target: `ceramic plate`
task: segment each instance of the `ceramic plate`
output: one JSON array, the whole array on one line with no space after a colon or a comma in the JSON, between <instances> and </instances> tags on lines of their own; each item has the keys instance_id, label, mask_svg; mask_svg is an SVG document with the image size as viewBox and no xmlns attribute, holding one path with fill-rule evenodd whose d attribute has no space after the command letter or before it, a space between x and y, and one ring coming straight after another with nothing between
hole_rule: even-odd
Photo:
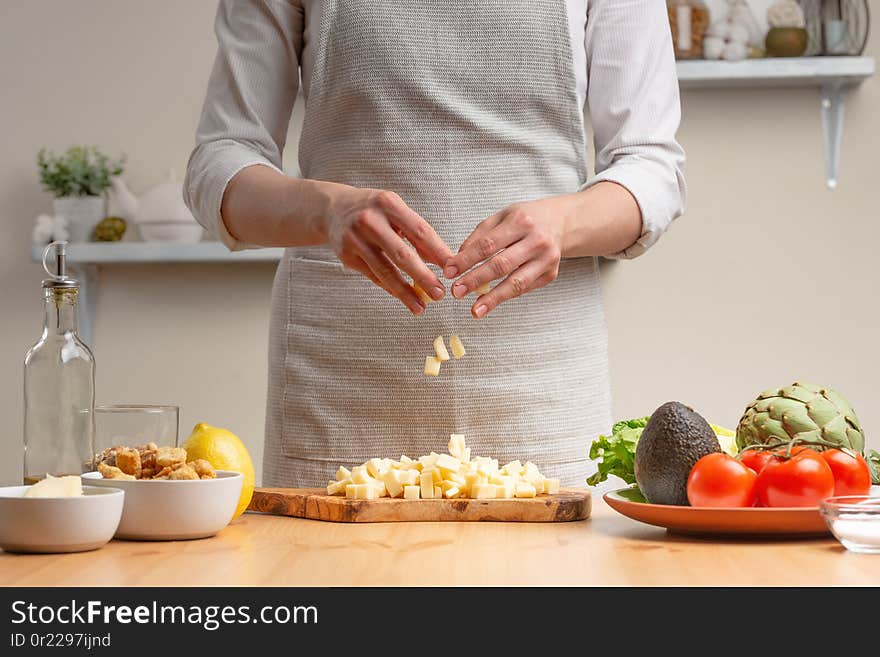
<instances>
[{"instance_id":1,"label":"ceramic plate","mask_svg":"<svg viewBox=\"0 0 880 657\"><path fill-rule=\"evenodd\" d=\"M828 534L829 530L817 507L799 508L699 508L645 503L638 490L631 488L622 488L605 494L603 498L614 510L634 520L664 528L676 533L720 535L773 536L816 536Z\"/></svg>"}]
</instances>

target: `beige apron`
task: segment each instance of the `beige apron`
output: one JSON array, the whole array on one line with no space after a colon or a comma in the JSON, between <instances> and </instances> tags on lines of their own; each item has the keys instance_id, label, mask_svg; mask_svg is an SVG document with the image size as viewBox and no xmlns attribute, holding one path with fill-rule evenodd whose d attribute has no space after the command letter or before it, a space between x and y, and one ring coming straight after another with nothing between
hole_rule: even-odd
<instances>
[{"instance_id":1,"label":"beige apron","mask_svg":"<svg viewBox=\"0 0 880 657\"><path fill-rule=\"evenodd\" d=\"M339 464L353 465L374 456L389 457L444 451L450 433L464 433L475 454L534 461L550 476L560 476L565 484L584 485L590 440L610 426L605 327L596 259L563 260L558 280L543 289L507 303L480 321L470 318L473 296L460 301L449 296L417 317L361 275L343 268L329 248L287 249L274 283L270 344L270 374L264 473L265 485L325 485ZM348 0L321 2L320 30L305 47L315 49L299 156L304 177L395 191L430 223L454 251L482 219L514 202L576 191L586 178L583 116L576 95L565 3L519 0L405 1ZM445 363L438 378L423 376L422 369L436 335L459 334L469 353L463 358Z\"/></svg>"}]
</instances>

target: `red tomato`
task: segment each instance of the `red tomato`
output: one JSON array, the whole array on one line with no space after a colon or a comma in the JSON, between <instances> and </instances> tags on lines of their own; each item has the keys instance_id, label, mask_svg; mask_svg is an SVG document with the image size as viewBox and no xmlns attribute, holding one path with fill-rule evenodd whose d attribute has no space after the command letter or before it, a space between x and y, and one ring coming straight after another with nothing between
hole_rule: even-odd
<instances>
[{"instance_id":1,"label":"red tomato","mask_svg":"<svg viewBox=\"0 0 880 657\"><path fill-rule=\"evenodd\" d=\"M834 495L866 495L870 492L871 478L869 467L863 457L859 454L851 455L839 449L829 449L820 454L829 466L833 474L835 484L834 489Z\"/></svg>"},{"instance_id":2,"label":"red tomato","mask_svg":"<svg viewBox=\"0 0 880 657\"><path fill-rule=\"evenodd\" d=\"M778 459L769 461L758 476L756 488L760 506L777 507L817 507L822 500L834 494L834 476L831 469L824 459L814 450L805 449L788 459Z\"/></svg>"},{"instance_id":3,"label":"red tomato","mask_svg":"<svg viewBox=\"0 0 880 657\"><path fill-rule=\"evenodd\" d=\"M754 471L735 459L723 453L713 453L702 457L693 467L687 480L687 496L692 507L746 507L753 506L756 498L755 487L757 476Z\"/></svg>"},{"instance_id":4,"label":"red tomato","mask_svg":"<svg viewBox=\"0 0 880 657\"><path fill-rule=\"evenodd\" d=\"M739 458L740 462L751 469L756 473L760 473L764 466L776 457L771 452L762 450L750 449L740 453Z\"/></svg>"}]
</instances>

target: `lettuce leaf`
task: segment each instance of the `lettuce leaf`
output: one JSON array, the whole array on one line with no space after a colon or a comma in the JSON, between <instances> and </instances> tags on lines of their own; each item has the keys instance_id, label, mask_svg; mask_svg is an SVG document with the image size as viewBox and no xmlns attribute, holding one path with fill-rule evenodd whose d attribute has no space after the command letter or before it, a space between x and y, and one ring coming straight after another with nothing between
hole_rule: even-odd
<instances>
[{"instance_id":1,"label":"lettuce leaf","mask_svg":"<svg viewBox=\"0 0 880 657\"><path fill-rule=\"evenodd\" d=\"M629 484L635 483L634 466L634 459L637 442L650 417L645 417L618 422L613 425L611 436L600 435L591 445L589 455L591 459L599 459L598 466L598 471L587 479L588 485L596 485L604 481L611 475L619 477Z\"/></svg>"}]
</instances>

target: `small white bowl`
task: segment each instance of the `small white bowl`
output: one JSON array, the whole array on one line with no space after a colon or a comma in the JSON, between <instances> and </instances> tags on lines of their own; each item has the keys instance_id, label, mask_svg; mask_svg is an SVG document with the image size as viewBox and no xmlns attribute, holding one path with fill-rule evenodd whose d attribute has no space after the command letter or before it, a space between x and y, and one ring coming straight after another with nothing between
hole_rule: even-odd
<instances>
[{"instance_id":1,"label":"small white bowl","mask_svg":"<svg viewBox=\"0 0 880 657\"><path fill-rule=\"evenodd\" d=\"M138 224L141 236L144 241L151 242L197 243L201 240L204 231L201 225L194 222L146 222Z\"/></svg>"},{"instance_id":2,"label":"small white bowl","mask_svg":"<svg viewBox=\"0 0 880 657\"><path fill-rule=\"evenodd\" d=\"M47 553L79 552L100 548L111 540L119 524L123 509L124 492L118 487L83 486L83 496L48 498L27 498L23 497L29 486L0 487L0 548L8 552Z\"/></svg>"},{"instance_id":3,"label":"small white bowl","mask_svg":"<svg viewBox=\"0 0 880 657\"><path fill-rule=\"evenodd\" d=\"M215 479L193 480L133 480L103 479L99 472L84 473L82 477L85 484L119 488L125 491L125 502L121 520L115 538L134 540L184 540L211 537L228 525L235 511L241 493L243 478L240 473L219 470Z\"/></svg>"}]
</instances>

